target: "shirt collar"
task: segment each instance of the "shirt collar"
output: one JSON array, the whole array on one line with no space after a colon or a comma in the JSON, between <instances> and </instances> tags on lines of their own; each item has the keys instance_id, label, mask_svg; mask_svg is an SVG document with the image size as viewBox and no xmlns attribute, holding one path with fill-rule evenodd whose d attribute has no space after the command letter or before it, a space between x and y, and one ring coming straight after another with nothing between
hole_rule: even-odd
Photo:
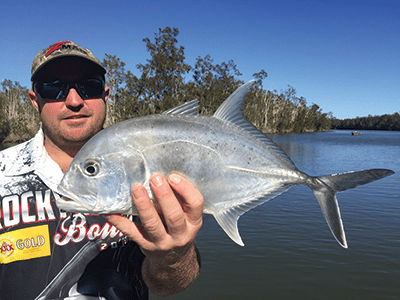
<instances>
[{"instance_id":1,"label":"shirt collar","mask_svg":"<svg viewBox=\"0 0 400 300\"><path fill-rule=\"evenodd\" d=\"M44 145L44 136L43 131L41 128L34 137L30 140L15 147L15 157L6 173L8 177L9 176L16 176L25 174L33 171L40 165L44 162L47 154Z\"/></svg>"},{"instance_id":2,"label":"shirt collar","mask_svg":"<svg viewBox=\"0 0 400 300\"><path fill-rule=\"evenodd\" d=\"M10 168L6 172L7 176L17 176L33 172L39 176L44 182L48 186L52 189L56 187L63 177L63 173L57 163L52 160L45 149L44 144L44 134L41 128L37 133L34 138L20 145L17 149L17 154L15 160L10 164Z\"/></svg>"}]
</instances>

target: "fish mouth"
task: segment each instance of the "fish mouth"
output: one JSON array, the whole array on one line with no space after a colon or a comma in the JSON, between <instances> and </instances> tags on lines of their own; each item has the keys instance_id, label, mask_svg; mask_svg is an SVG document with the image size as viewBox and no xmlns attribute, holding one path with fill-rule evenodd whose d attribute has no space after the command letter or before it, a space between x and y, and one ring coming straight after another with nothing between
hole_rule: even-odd
<instances>
[{"instance_id":1,"label":"fish mouth","mask_svg":"<svg viewBox=\"0 0 400 300\"><path fill-rule=\"evenodd\" d=\"M73 212L77 213L82 212L86 212L87 208L78 203L78 202L73 195L71 195L68 191L64 190L62 186L59 185L57 188L57 192L60 196L56 201L56 203L57 207L65 211L69 212Z\"/></svg>"},{"instance_id":2,"label":"fish mouth","mask_svg":"<svg viewBox=\"0 0 400 300\"><path fill-rule=\"evenodd\" d=\"M73 199L74 197L66 190L61 186L63 185L58 185L56 189L56 192L62 197L59 199L65 199L65 201L69 201L73 202L77 201Z\"/></svg>"},{"instance_id":3,"label":"fish mouth","mask_svg":"<svg viewBox=\"0 0 400 300\"><path fill-rule=\"evenodd\" d=\"M68 212L78 213L81 212L85 212L87 209L83 206L79 204L73 199L65 196L61 196L60 198L56 200L56 204L58 208Z\"/></svg>"}]
</instances>

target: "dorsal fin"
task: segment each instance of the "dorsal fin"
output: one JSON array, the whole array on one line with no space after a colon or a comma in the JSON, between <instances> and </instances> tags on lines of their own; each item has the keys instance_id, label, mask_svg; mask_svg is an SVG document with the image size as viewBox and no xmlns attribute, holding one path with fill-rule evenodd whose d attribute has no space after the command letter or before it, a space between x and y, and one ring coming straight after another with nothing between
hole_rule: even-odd
<instances>
[{"instance_id":1,"label":"dorsal fin","mask_svg":"<svg viewBox=\"0 0 400 300\"><path fill-rule=\"evenodd\" d=\"M214 117L236 124L236 121L239 120L245 119L242 109L246 94L248 93L255 81L256 80L251 80L241 86L232 93L221 105L217 110L214 115Z\"/></svg>"},{"instance_id":2,"label":"dorsal fin","mask_svg":"<svg viewBox=\"0 0 400 300\"><path fill-rule=\"evenodd\" d=\"M162 114L174 114L193 115L197 115L198 113L198 108L199 104L198 100L192 100L192 101L184 103L184 104L178 106L164 112Z\"/></svg>"},{"instance_id":3,"label":"dorsal fin","mask_svg":"<svg viewBox=\"0 0 400 300\"><path fill-rule=\"evenodd\" d=\"M214 115L214 117L227 121L245 130L253 135L262 141L276 152L280 154L287 161L294 167L294 164L287 154L280 148L270 139L245 118L243 111L243 105L245 98L246 94L248 93L255 81L256 80L251 80L241 86L225 100L217 110Z\"/></svg>"}]
</instances>

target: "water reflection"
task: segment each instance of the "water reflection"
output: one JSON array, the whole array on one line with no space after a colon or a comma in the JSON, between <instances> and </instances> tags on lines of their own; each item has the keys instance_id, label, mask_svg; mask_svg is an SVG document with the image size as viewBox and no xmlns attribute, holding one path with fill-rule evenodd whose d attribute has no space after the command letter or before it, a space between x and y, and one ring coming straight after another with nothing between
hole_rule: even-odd
<instances>
[{"instance_id":1,"label":"water reflection","mask_svg":"<svg viewBox=\"0 0 400 300\"><path fill-rule=\"evenodd\" d=\"M318 154L315 147L315 144L312 143L298 142L295 134L290 134L286 135L271 135L270 138L274 140L274 141L281 149L285 151L288 155L295 163L297 167L301 170L311 168L315 165L315 160Z\"/></svg>"}]
</instances>

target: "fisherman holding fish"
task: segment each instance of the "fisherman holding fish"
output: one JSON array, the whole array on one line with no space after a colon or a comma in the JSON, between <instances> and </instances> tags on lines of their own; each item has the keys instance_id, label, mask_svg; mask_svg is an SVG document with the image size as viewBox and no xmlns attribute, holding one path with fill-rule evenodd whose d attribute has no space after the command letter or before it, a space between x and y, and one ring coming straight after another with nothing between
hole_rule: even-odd
<instances>
[{"instance_id":1,"label":"fisherman holding fish","mask_svg":"<svg viewBox=\"0 0 400 300\"><path fill-rule=\"evenodd\" d=\"M57 209L57 201L60 197L55 191L75 155L88 140L103 128L109 91L105 83L105 70L89 50L81 47L69 41L52 44L38 53L32 64L30 100L40 115L42 127L33 139L0 152L0 198L1 202L0 229L0 299L148 299L148 289L159 295L167 295L183 291L195 280L200 268L200 256L193 242L202 224L203 198L201 194L188 179L175 173L170 174L167 178L158 173L152 176L149 183L154 197L157 201L157 207L153 204L145 187L139 184L132 186L131 195L140 219L139 223L116 213L104 216L80 213L71 214ZM114 188L105 185L104 190Z\"/></svg>"}]
</instances>

